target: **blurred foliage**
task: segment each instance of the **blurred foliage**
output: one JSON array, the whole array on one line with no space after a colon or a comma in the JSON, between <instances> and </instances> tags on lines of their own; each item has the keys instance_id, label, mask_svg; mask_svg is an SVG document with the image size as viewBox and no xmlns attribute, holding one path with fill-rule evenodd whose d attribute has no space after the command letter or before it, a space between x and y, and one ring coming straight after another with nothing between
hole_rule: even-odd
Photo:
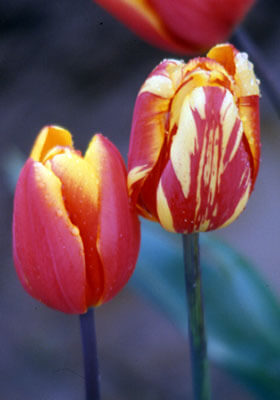
<instances>
[{"instance_id":1,"label":"blurred foliage","mask_svg":"<svg viewBox=\"0 0 280 400\"><path fill-rule=\"evenodd\" d=\"M205 308L209 358L234 375L255 393L256 398L270 400L280 399L280 343L279 339L280 325L280 304L256 270L250 263L227 245L219 241L211 234L200 234L203 291ZM142 245L137 268L131 282L134 287L154 303L187 335L187 316L184 281L184 271L180 235L176 235L165 232L160 226L143 220L142 225Z\"/></svg>"}]
</instances>

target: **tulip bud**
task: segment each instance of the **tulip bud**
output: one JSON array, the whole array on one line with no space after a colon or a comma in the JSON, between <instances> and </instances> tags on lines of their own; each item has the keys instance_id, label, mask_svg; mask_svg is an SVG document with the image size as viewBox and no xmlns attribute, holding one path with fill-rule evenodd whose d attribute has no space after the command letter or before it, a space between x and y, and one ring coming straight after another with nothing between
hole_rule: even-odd
<instances>
[{"instance_id":1,"label":"tulip bud","mask_svg":"<svg viewBox=\"0 0 280 400\"><path fill-rule=\"evenodd\" d=\"M73 148L71 134L62 128L51 126L43 129L39 134L30 155L22 170L17 184L14 201L13 230L13 251L15 267L22 285L30 295L51 307L67 313L85 313L88 307L100 305L115 296L128 280L132 273L137 259L140 238L138 218L129 201L126 184L127 173L120 154L114 145L100 134L95 135L89 145L84 157Z\"/></svg>"},{"instance_id":2,"label":"tulip bud","mask_svg":"<svg viewBox=\"0 0 280 400\"><path fill-rule=\"evenodd\" d=\"M236 219L245 207L254 186L259 167L260 153L259 108L259 83L246 53L240 53L229 43L212 48L205 58L197 58L190 60L186 65L183 61L165 60L155 68L143 85L138 95L134 111L128 159L128 184L129 192L141 215L149 219L159 222L166 229L173 232L187 233L212 230L226 226Z\"/></svg>"},{"instance_id":3,"label":"tulip bud","mask_svg":"<svg viewBox=\"0 0 280 400\"><path fill-rule=\"evenodd\" d=\"M239 24L255 1L253 0L228 0L226 1L216 0L119 0L94 0L130 28L134 32L148 42L158 47L171 51L182 53L198 53L216 44L225 40L229 37L235 26Z\"/></svg>"}]
</instances>

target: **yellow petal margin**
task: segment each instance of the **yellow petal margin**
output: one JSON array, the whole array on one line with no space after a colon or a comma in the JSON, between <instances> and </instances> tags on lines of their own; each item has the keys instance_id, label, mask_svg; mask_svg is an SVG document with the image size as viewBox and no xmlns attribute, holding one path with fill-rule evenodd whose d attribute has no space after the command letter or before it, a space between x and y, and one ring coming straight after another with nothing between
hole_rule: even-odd
<instances>
[{"instance_id":1,"label":"yellow petal margin","mask_svg":"<svg viewBox=\"0 0 280 400\"><path fill-rule=\"evenodd\" d=\"M63 146L72 147L73 145L72 138L70 132L60 127L56 126L45 126L39 133L33 146L30 156L33 160L42 162L44 158L49 151L56 146Z\"/></svg>"}]
</instances>

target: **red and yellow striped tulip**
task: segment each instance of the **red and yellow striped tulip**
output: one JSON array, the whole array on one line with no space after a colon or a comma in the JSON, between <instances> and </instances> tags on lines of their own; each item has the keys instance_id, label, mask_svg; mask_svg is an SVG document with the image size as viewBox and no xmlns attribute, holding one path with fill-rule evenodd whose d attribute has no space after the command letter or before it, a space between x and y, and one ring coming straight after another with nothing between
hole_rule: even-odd
<instances>
[{"instance_id":1,"label":"red and yellow striped tulip","mask_svg":"<svg viewBox=\"0 0 280 400\"><path fill-rule=\"evenodd\" d=\"M205 58L195 58L186 63L174 60L165 60L154 69L142 86L136 101L134 112L128 160L128 184L129 192L141 215L152 220L157 221L166 229L174 232L187 233L212 230L226 226L236 219L245 207L254 186L259 167L260 153L259 109L259 83L246 53L240 53L231 44L222 44L211 49Z\"/></svg>"},{"instance_id":2,"label":"red and yellow striped tulip","mask_svg":"<svg viewBox=\"0 0 280 400\"><path fill-rule=\"evenodd\" d=\"M158 47L176 52L193 54L203 51L218 43L227 39L236 25L240 23L254 2L254 0L229 0L225 1L217 0L94 0L130 28L133 31L145 40Z\"/></svg>"},{"instance_id":3,"label":"red and yellow striped tulip","mask_svg":"<svg viewBox=\"0 0 280 400\"><path fill-rule=\"evenodd\" d=\"M62 128L50 126L43 129L38 135L29 158L23 167L17 184L14 201L13 230L13 252L15 266L22 285L30 295L55 309L68 313L85 313L88 307L100 305L115 296L125 284L133 272L138 253L140 240L139 223L135 209L131 208L126 185L127 173L121 155L113 144L100 134L95 135L89 145L84 157L73 148L71 134Z\"/></svg>"}]
</instances>

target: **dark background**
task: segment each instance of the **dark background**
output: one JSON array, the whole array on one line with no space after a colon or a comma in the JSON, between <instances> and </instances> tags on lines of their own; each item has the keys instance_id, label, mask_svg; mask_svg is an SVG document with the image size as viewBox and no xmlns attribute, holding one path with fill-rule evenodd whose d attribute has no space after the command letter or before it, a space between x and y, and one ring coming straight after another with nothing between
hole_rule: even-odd
<instances>
[{"instance_id":1,"label":"dark background","mask_svg":"<svg viewBox=\"0 0 280 400\"><path fill-rule=\"evenodd\" d=\"M127 152L132 112L137 91L147 75L161 59L168 57L184 57L158 50L141 41L91 0L11 0L0 0L0 169L1 189L0 194L1 258L0 283L0 400L64 400L77 400L83 398L84 384L78 318L53 311L30 298L21 287L13 267L11 252L11 227L13 191L19 169L27 156L37 133L45 124L57 124L65 127L73 134L76 147L84 151L94 132L101 132L117 144L125 157ZM129 289L125 289L116 299L97 310L97 328L103 400L177 400L189 398L191 392L186 341L171 323L147 302ZM255 191L242 217L231 226L216 233L249 257L264 276L272 290L279 293L279 244L280 228L279 205L280 191L279 178L280 130L277 118L263 88L261 107L262 123L262 164ZM278 1L259 0L243 24L260 47L278 85L280 66L279 40L280 34ZM232 378L213 365L212 370L215 400L232 399L248 400L254 398Z\"/></svg>"}]
</instances>

